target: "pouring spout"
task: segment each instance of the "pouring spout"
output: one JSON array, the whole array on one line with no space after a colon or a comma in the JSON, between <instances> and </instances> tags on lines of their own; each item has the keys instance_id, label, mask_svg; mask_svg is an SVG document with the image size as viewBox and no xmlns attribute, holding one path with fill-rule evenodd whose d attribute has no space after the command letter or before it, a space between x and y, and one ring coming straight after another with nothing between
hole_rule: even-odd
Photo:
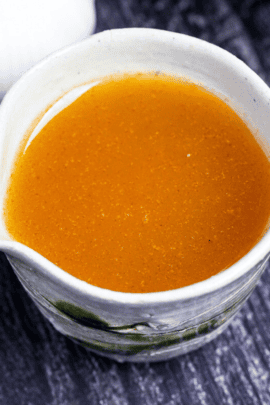
<instances>
[{"instance_id":1,"label":"pouring spout","mask_svg":"<svg viewBox=\"0 0 270 405\"><path fill-rule=\"evenodd\" d=\"M22 282L22 274L24 274L23 279L28 278L29 270L33 276L30 277L34 277L34 273L39 277L46 277L50 274L52 278L57 277L58 272L63 273L63 271L47 259L32 249L25 245L16 241L9 240L1 238L0 241L0 251L4 253L18 277ZM25 286L25 281L21 283Z\"/></svg>"},{"instance_id":2,"label":"pouring spout","mask_svg":"<svg viewBox=\"0 0 270 405\"><path fill-rule=\"evenodd\" d=\"M15 241L9 240L11 239L2 234L0 234L0 251L1 251L7 255L9 255L13 257L15 257L24 261L31 258L33 261L32 253L39 255L27 246Z\"/></svg>"}]
</instances>

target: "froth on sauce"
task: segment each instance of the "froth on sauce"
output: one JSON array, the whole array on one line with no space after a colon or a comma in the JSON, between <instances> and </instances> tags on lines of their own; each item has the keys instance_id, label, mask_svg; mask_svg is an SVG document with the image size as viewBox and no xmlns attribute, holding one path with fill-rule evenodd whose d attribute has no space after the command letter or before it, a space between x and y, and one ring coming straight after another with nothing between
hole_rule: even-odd
<instances>
[{"instance_id":1,"label":"froth on sauce","mask_svg":"<svg viewBox=\"0 0 270 405\"><path fill-rule=\"evenodd\" d=\"M140 293L169 290L192 284L208 278L229 267L245 255L262 237L268 224L270 211L270 163L256 139L242 119L223 101L203 88L190 82L163 75L137 73L109 77L93 87L49 121L23 153L22 147L17 156L6 196L4 211L7 230L12 238L32 248L70 274L93 285L116 291Z\"/></svg>"}]
</instances>

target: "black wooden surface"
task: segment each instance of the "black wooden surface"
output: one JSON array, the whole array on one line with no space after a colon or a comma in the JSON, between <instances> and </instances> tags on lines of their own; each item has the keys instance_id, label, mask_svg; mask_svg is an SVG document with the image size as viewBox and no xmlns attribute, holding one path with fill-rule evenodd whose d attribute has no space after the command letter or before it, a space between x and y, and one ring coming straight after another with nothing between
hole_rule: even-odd
<instances>
[{"instance_id":1,"label":"black wooden surface","mask_svg":"<svg viewBox=\"0 0 270 405\"><path fill-rule=\"evenodd\" d=\"M6 405L99 405L154 405L158 404L167 405L183 404L198 405L222 404L235 405L270 405L270 265L266 270L261 280L250 298L225 332L215 340L193 353L164 362L148 364L120 364L93 354L76 345L56 331L43 317L23 290L3 254L0 255L0 404ZM97 22L96 33L110 28L133 27L151 27L189 34L201 38L218 45L242 59L270 85L270 3L266 1L244 0L197 0L96 0Z\"/></svg>"}]
</instances>

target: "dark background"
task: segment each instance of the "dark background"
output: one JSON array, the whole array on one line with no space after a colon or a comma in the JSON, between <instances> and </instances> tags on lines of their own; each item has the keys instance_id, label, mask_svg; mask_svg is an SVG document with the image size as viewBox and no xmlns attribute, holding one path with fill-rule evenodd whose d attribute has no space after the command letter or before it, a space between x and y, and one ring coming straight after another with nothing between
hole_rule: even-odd
<instances>
[{"instance_id":1,"label":"dark background","mask_svg":"<svg viewBox=\"0 0 270 405\"><path fill-rule=\"evenodd\" d=\"M130 405L216 404L242 405L270 405L270 265L266 270L261 280L250 298L225 332L212 342L193 353L164 362L148 364L120 364L91 353L59 334L39 312L22 288L4 256L0 254L0 404L15 405ZM97 21L96 32L114 28L131 27L152 27L192 35L218 45L239 57L270 85L270 1L206 0L202 1L188 0L96 0Z\"/></svg>"}]
</instances>

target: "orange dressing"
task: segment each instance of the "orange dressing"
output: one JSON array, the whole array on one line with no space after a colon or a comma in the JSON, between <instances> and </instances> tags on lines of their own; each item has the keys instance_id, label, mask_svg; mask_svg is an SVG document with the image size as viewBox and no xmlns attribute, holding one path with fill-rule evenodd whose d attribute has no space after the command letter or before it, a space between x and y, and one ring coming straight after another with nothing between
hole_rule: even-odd
<instances>
[{"instance_id":1,"label":"orange dressing","mask_svg":"<svg viewBox=\"0 0 270 405\"><path fill-rule=\"evenodd\" d=\"M257 141L241 118L219 98L197 85L161 75L129 74L109 78L89 90L51 120L40 132L23 153L22 147L17 157L5 201L5 219L7 229L12 238L32 248L69 273L96 286L123 292L152 292L174 289L206 279L233 264L245 255L262 237L268 224L270 209L270 163Z\"/></svg>"}]
</instances>

